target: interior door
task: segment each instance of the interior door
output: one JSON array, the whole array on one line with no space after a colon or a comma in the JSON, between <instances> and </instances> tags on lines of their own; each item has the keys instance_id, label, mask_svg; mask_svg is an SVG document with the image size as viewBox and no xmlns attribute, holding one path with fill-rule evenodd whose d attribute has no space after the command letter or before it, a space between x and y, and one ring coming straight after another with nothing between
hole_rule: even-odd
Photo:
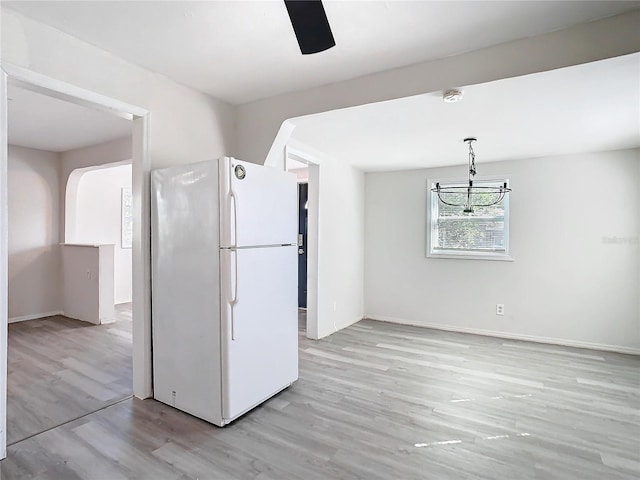
<instances>
[{"instance_id":1,"label":"interior door","mask_svg":"<svg viewBox=\"0 0 640 480\"><path fill-rule=\"evenodd\" d=\"M297 245L288 246L221 250L221 274L229 279L222 282L226 287L223 313L223 417L228 421L247 411L297 379L298 373L296 284L297 280Z\"/></svg>"},{"instance_id":2,"label":"interior door","mask_svg":"<svg viewBox=\"0 0 640 480\"><path fill-rule=\"evenodd\" d=\"M308 219L308 210L307 206L308 196L308 184L299 184L298 187L298 307L303 308L307 308L307 241Z\"/></svg>"},{"instance_id":3,"label":"interior door","mask_svg":"<svg viewBox=\"0 0 640 480\"><path fill-rule=\"evenodd\" d=\"M297 243L296 228L296 175L278 169L227 158L220 161L221 199L220 197L222 227L220 247L238 247L292 244Z\"/></svg>"}]
</instances>

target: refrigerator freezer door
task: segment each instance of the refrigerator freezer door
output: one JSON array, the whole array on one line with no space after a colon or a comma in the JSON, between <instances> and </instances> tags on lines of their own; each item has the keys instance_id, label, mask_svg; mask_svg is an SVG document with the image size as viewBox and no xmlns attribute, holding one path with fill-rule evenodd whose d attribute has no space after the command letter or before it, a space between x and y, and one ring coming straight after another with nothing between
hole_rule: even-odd
<instances>
[{"instance_id":1,"label":"refrigerator freezer door","mask_svg":"<svg viewBox=\"0 0 640 480\"><path fill-rule=\"evenodd\" d=\"M238 249L224 249L220 251L221 260L223 339L223 416L226 424L294 382L298 378L297 311L297 245L290 246Z\"/></svg>"},{"instance_id":2,"label":"refrigerator freezer door","mask_svg":"<svg viewBox=\"0 0 640 480\"><path fill-rule=\"evenodd\" d=\"M220 195L221 219L220 244L221 248L292 244L297 242L297 184L295 175L281 170L241 161L231 158L220 159Z\"/></svg>"}]
</instances>

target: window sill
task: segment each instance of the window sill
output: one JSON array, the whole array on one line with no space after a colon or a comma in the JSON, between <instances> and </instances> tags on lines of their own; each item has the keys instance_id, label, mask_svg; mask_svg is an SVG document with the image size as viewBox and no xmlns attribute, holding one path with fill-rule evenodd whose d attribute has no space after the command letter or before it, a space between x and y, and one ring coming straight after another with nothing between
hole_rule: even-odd
<instances>
[{"instance_id":1,"label":"window sill","mask_svg":"<svg viewBox=\"0 0 640 480\"><path fill-rule=\"evenodd\" d=\"M427 258L455 259L464 260L477 260L500 261L512 262L516 260L507 254L472 254L450 253L428 253Z\"/></svg>"}]
</instances>

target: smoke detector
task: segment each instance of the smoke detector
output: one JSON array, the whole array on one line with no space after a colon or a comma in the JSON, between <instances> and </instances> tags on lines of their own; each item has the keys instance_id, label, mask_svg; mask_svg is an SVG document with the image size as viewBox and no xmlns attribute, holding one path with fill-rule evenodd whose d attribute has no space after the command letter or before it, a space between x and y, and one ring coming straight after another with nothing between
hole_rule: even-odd
<instances>
[{"instance_id":1,"label":"smoke detector","mask_svg":"<svg viewBox=\"0 0 640 480\"><path fill-rule=\"evenodd\" d=\"M455 89L451 89L449 90L443 91L443 100L448 103L453 103L461 101L463 97L463 93L461 90Z\"/></svg>"}]
</instances>

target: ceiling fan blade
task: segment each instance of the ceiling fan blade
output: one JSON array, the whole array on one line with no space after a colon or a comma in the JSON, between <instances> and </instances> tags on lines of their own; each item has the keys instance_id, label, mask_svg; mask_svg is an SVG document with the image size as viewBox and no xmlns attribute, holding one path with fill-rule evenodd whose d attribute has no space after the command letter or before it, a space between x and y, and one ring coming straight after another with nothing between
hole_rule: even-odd
<instances>
[{"instance_id":1,"label":"ceiling fan blade","mask_svg":"<svg viewBox=\"0 0 640 480\"><path fill-rule=\"evenodd\" d=\"M335 46L335 42L321 0L284 0L302 54L311 54L320 52Z\"/></svg>"}]
</instances>

